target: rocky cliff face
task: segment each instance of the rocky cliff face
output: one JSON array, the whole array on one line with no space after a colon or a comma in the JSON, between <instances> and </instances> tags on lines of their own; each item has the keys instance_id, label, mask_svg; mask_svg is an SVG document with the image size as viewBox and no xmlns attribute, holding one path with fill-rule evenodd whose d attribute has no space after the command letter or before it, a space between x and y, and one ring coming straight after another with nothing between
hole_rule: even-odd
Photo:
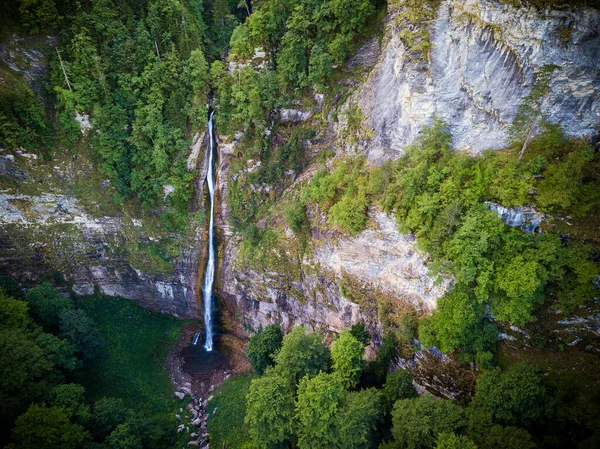
<instances>
[{"instance_id":1,"label":"rocky cliff face","mask_svg":"<svg viewBox=\"0 0 600 449\"><path fill-rule=\"evenodd\" d=\"M403 42L395 26L393 13L388 23L381 56L368 79L353 96L367 117L367 125L375 130L375 138L367 145L366 151L370 160L378 162L397 157L403 148L417 136L424 125L431 124L433 117L441 117L450 127L456 148L478 151L506 146L507 128L515 118L519 104L530 93L536 72L546 65L553 64L560 66L553 74L550 84L551 92L543 101L542 112L551 122L558 123L567 134L578 137L590 137L597 133L600 120L600 12L589 7L556 11L517 7L486 0L445 0L439 8L436 19L429 27L433 49L427 62L417 58Z\"/></svg>"},{"instance_id":2,"label":"rocky cliff face","mask_svg":"<svg viewBox=\"0 0 600 449\"><path fill-rule=\"evenodd\" d=\"M299 255L296 250L297 238L289 229L278 227L282 245L272 250L288 261L275 266L255 265L244 256L239 237L232 235L227 224L227 172L236 142L225 144L219 144L220 164L217 197L222 206L217 215L217 225L220 230L220 256L217 283L217 292L224 328L243 338L253 331L274 323L279 323L286 332L298 324L327 333L336 332L363 321L377 344L383 332L383 315L404 314L419 315L431 311L450 283L448 278L437 285L427 270L427 255L418 250L414 237L400 234L392 217L374 210L370 214L371 228L354 237L339 234L325 226L326 217L318 211L312 211L313 218L324 225L312 229L308 250ZM306 178L311 169L298 180Z\"/></svg>"},{"instance_id":3,"label":"rocky cliff face","mask_svg":"<svg viewBox=\"0 0 600 449\"><path fill-rule=\"evenodd\" d=\"M542 112L550 120L559 124L571 136L589 137L595 134L600 120L600 12L590 9L555 11L520 8L485 0L446 0L441 2L434 21L428 25L433 46L430 57L423 61L406 47L393 23L396 12L391 11L381 43L374 37L347 64L367 76L345 103L357 102L366 117L366 126L374 129L374 139L362 144L369 160L378 163L398 157L404 147L417 136L424 125L431 124L434 117L440 117L450 125L455 147L476 153L488 148L500 148L506 145L508 127L516 116L518 107L531 90L536 71L549 64L561 66L552 75L550 93L543 101ZM447 279L437 285L427 270L427 255L419 252L413 237L400 234L393 219L380 212L371 211L369 229L354 238L312 228L309 250L302 260L295 260L298 270L292 275L277 268L255 269L242 259L238 240L227 229L226 172L235 142L220 146L222 175L220 188L222 207L219 226L223 227L219 279L219 293L227 327L243 332L277 322L285 328L299 324L334 332L364 319L373 335L379 335L386 315L394 312L389 306L409 305L413 314L428 313L452 281ZM338 114L341 120L333 129L338 131L344 127L344 114ZM296 183L308 177L306 172ZM361 302L362 295L370 300ZM358 289L361 295L352 294Z\"/></svg>"},{"instance_id":4,"label":"rocky cliff face","mask_svg":"<svg viewBox=\"0 0 600 449\"><path fill-rule=\"evenodd\" d=\"M32 286L41 280L60 272L60 278L77 294L93 294L96 288L102 293L131 299L149 309L182 318L198 318L202 315L197 283L203 252L201 209L207 143L204 133L194 136L187 163L188 170L197 172L196 218L185 235L167 233L159 220L160 211L144 211L133 204L116 205L111 196L115 193L106 177L98 171L85 142L77 153L46 155L48 160L22 149L0 148L0 275L8 275L18 280L25 286ZM0 45L0 58L15 76L21 76L38 95L48 68L47 53L53 52L58 38L51 36L24 37L14 35ZM82 134L87 135L91 126L87 114L78 114L75 119L80 123ZM166 196L174 190L171 186L163 186Z\"/></svg>"},{"instance_id":5,"label":"rocky cliff face","mask_svg":"<svg viewBox=\"0 0 600 449\"><path fill-rule=\"evenodd\" d=\"M182 318L192 318L201 316L201 305L198 299L197 279L202 252L202 228L194 223L188 235L162 235L158 229L147 224L156 217L139 215L134 211L117 208L102 214L102 203L91 201L89 197L70 190L61 182L66 178L70 183L88 182L100 190L100 195L111 195L107 184L95 186L88 169L55 160L49 172L47 163L38 161L37 156L19 151L10 153L3 149L0 158L0 175L17 183L12 187L0 191L0 275L8 275L29 286L59 271L61 277L78 295L93 294L96 288L102 293L131 299L149 309ZM166 239L184 248L165 265L161 255L152 259L146 250L153 246L158 248ZM199 137L195 144L197 151L204 144ZM196 162L191 169L198 169Z\"/></svg>"}]
</instances>

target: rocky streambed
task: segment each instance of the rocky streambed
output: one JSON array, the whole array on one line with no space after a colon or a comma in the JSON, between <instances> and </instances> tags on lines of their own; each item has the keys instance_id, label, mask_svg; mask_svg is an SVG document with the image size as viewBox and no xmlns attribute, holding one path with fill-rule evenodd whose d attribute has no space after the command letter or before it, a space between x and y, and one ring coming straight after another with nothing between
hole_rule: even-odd
<instances>
[{"instance_id":1,"label":"rocky streambed","mask_svg":"<svg viewBox=\"0 0 600 449\"><path fill-rule=\"evenodd\" d=\"M215 390L222 385L224 381L232 376L247 372L250 368L250 364L244 353L242 341L230 335L218 335L215 340L217 350L206 353L201 344L195 345L191 343L194 335L198 329L198 324L193 322L182 325L181 338L176 342L167 359L167 366L169 370L175 396L186 403L185 407L181 407L175 415L178 424L177 431L189 435L188 446L204 448L209 448L210 437L207 431L208 413L209 402L213 399Z\"/></svg>"}]
</instances>

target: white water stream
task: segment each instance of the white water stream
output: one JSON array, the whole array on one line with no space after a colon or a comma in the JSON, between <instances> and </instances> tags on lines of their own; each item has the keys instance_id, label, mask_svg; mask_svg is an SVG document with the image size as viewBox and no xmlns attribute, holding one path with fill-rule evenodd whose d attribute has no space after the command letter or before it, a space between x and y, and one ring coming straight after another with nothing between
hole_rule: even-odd
<instances>
[{"instance_id":1,"label":"white water stream","mask_svg":"<svg viewBox=\"0 0 600 449\"><path fill-rule=\"evenodd\" d=\"M214 152L213 117L214 112L211 112L208 123L209 141L209 151L208 166L206 180L209 192L210 206L210 213L208 233L208 259L202 288L204 304L204 317L206 337L204 347L208 351L213 351L213 325L212 321L213 303L213 287L215 271L215 256L214 233L214 194L215 182L213 162Z\"/></svg>"}]
</instances>

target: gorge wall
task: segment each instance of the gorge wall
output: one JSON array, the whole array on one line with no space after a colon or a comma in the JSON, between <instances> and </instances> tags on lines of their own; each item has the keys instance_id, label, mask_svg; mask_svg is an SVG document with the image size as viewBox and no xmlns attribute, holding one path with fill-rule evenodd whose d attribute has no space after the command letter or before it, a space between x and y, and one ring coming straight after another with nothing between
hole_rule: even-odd
<instances>
[{"instance_id":1,"label":"gorge wall","mask_svg":"<svg viewBox=\"0 0 600 449\"><path fill-rule=\"evenodd\" d=\"M131 299L148 309L182 318L193 318L201 316L201 305L198 300L198 273L203 247L202 223L192 223L186 235L166 234L156 226L157 215L140 212L137 208L120 207L110 203L111 191L106 182L96 179L91 165L80 162L55 160L50 167L32 154L3 150L0 154L0 175L15 181L17 187L0 190L0 275L9 275L28 287L59 272L59 280L79 295L93 294L96 289L103 294ZM198 168L197 157L201 147L205 148L202 137L197 137L191 156L196 155L196 160L190 159L191 168L203 173L203 167ZM152 255L152 251L168 241L177 250L176 254L161 253ZM198 190L201 199L203 176L198 176ZM94 193L80 191L81 184L86 184Z\"/></svg>"},{"instance_id":2,"label":"gorge wall","mask_svg":"<svg viewBox=\"0 0 600 449\"><path fill-rule=\"evenodd\" d=\"M380 57L365 83L358 88L351 100L356 100L366 116L366 125L372 128L375 136L365 149L369 159L379 163L398 156L403 148L417 136L424 125L431 124L433 117L439 117L449 125L455 147L476 152L505 147L507 143L507 129L515 117L520 103L530 93L537 71L550 64L560 66L553 74L550 84L550 93L542 103L542 112L549 121L560 124L564 132L575 137L591 137L597 134L600 120L600 12L590 8L555 10L538 10L532 7L516 7L494 1L482 0L453 1L447 0L441 3L435 20L428 28L433 46L429 60L425 61L407 47L394 23L396 11L391 13L387 24Z\"/></svg>"},{"instance_id":3,"label":"gorge wall","mask_svg":"<svg viewBox=\"0 0 600 449\"><path fill-rule=\"evenodd\" d=\"M583 8L554 11L512 6L487 0L447 1L441 2L435 19L428 27L433 48L427 61L416 57L399 36L399 32L393 24L397 11L391 11L386 19L383 39L372 38L347 63L351 69L367 74L337 113L339 124L329 119L329 132L337 136L345 125L343 110L356 101L365 116L365 125L373 130L374 138L358 144L370 162L378 164L399 157L404 146L418 136L423 126L432 124L434 117L440 117L449 125L455 147L474 153L507 146L507 132L523 99L530 93L537 71L549 63L560 66L552 76L549 95L543 101L542 112L552 123L559 123L567 134L576 137L594 138L600 122L600 11ZM219 293L227 326L244 332L278 322L286 329L295 324L334 332L364 319L373 336L381 335L381 307L360 303L344 288L349 282L360 286L368 298L385 297L398 304L409 304L417 315L431 311L452 280L435 283L427 268L427 255L418 251L414 237L400 234L393 217L371 210L368 230L353 238L312 227L309 248L303 259L294 258L289 246L277 249L293 258L294 270L275 267L251 267L241 254L240 239L232 236L227 226L226 181L228 161L237 142L228 141L220 146L222 169L221 187L223 242L219 280ZM324 138L315 151L334 147L338 157L345 152L344 145L334 138ZM310 121L311 111L286 110L286 117L295 116L292 121ZM307 180L316 168L313 164L294 182L296 186ZM292 231L281 227L281 220L274 218L270 222L289 238ZM327 221L323 215L317 221Z\"/></svg>"},{"instance_id":4,"label":"gorge wall","mask_svg":"<svg viewBox=\"0 0 600 449\"><path fill-rule=\"evenodd\" d=\"M547 64L559 65L551 80L551 92L543 103L543 113L571 136L590 137L597 133L600 116L600 12L587 8L547 11L516 7L485 0L445 0L440 4L435 20L429 27L433 47L429 61L418 59L405 45L393 23L396 12L390 11L381 43L375 37L348 62L350 66L362 65L367 74L346 103L356 100L366 117L365 125L373 129L374 138L361 144L371 162L378 163L398 157L401 152L436 115L449 123L455 147L476 152L506 145L507 129L524 97L530 92L536 71ZM46 171L26 153L5 150L0 155L0 172L16 185L0 192L0 272L31 283L58 269L76 293L91 294L96 287L103 293L133 299L148 308L181 317L199 317L202 311L198 291L198 267L203 257L202 224L195 224L188 236L158 234L151 226L152 217L142 220L135 211L104 211L92 200L63 187L75 177L88 184L89 168L73 168L68 160L51 164ZM228 228L227 184L228 166L235 142L220 144L219 207L217 222L220 236L218 286L226 326L241 334L276 321L286 328L300 323L334 332L364 319L375 335L382 331L378 308L356 303L348 289L350 282L370 291L372 297L384 297L411 307L417 314L431 311L451 280L435 284L427 269L427 255L419 252L412 237L398 234L393 218L371 210L370 228L355 238L313 228L307 253L301 259L284 248L289 260L286 266L263 269L244 264L239 239ZM165 240L178 241L179 254L171 255L170 267L150 263L135 247L161 245ZM206 146L202 138L197 138L187 168L198 171L198 203L202 197L203 156ZM330 147L344 153L333 137L324 141L314 152ZM287 114L289 120L310 120L311 113ZM334 133L343 125L343 114L338 114L342 121L321 134ZM296 185L314 172L314 165L296 180ZM95 194L105 196L101 180ZM290 229L279 228L292 241Z\"/></svg>"}]
</instances>

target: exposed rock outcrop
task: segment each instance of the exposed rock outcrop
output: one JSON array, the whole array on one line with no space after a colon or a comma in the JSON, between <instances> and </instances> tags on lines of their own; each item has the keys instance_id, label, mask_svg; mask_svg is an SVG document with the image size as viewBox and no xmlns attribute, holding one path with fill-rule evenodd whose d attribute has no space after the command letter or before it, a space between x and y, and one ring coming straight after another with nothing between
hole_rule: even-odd
<instances>
[{"instance_id":1,"label":"exposed rock outcrop","mask_svg":"<svg viewBox=\"0 0 600 449\"><path fill-rule=\"evenodd\" d=\"M518 106L531 90L536 71L549 64L561 66L553 74L550 84L551 92L543 102L542 111L551 122L559 124L569 136L589 137L597 133L600 120L600 11L590 8L539 11L533 8L517 7L486 0L444 0L438 10L437 18L429 27L433 48L428 62L418 59L403 42L393 24L393 14L388 24L381 57L367 80L349 101L356 100L367 118L366 125L374 130L374 139L365 145L368 158L377 163L399 156L403 148L417 136L424 125L431 124L434 116L440 117L449 125L455 147L476 152L491 148L500 148L506 145L507 129L517 114Z\"/></svg>"},{"instance_id":2,"label":"exposed rock outcrop","mask_svg":"<svg viewBox=\"0 0 600 449\"><path fill-rule=\"evenodd\" d=\"M189 242L169 274L152 274L136 269L123 250L127 244L124 231L142 223L117 216L93 217L83 211L75 197L69 195L47 194L37 196L2 193L0 197L0 274L12 276L27 285L31 285L50 273L60 271L76 294L92 294L96 288L104 294L132 299L149 309L184 318L194 317L200 314L197 302L196 281L202 241L199 235Z\"/></svg>"}]
</instances>

